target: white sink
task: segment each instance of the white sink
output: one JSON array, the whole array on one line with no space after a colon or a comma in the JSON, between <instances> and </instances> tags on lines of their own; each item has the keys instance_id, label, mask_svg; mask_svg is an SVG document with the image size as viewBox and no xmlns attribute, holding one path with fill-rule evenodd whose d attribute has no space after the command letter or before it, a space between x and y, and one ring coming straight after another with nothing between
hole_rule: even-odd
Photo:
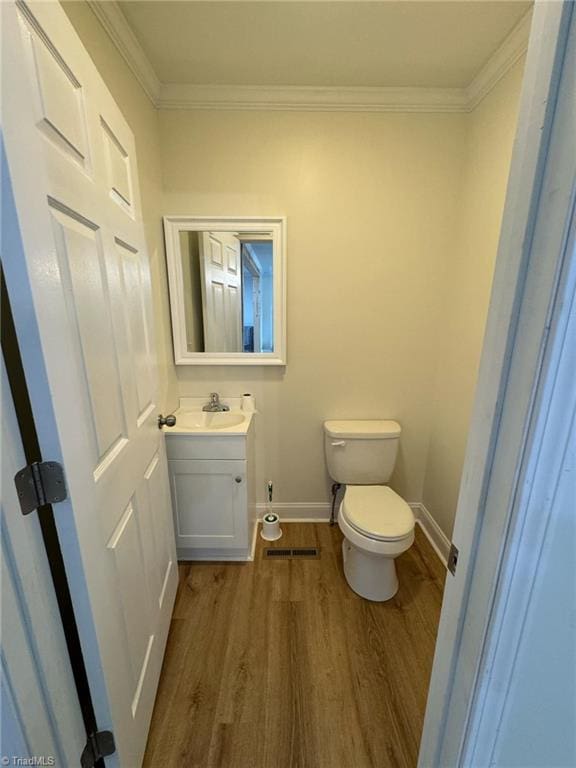
<instances>
[{"instance_id":1,"label":"white sink","mask_svg":"<svg viewBox=\"0 0 576 768\"><path fill-rule=\"evenodd\" d=\"M176 426L191 430L223 430L241 425L246 419L246 414L240 411L216 412L181 412L180 409L175 413L177 421Z\"/></svg>"},{"instance_id":2,"label":"white sink","mask_svg":"<svg viewBox=\"0 0 576 768\"><path fill-rule=\"evenodd\" d=\"M226 397L224 402L231 410L218 412L208 412L202 410L208 399L207 395L202 397L188 397L180 398L179 408L174 412L177 424L173 427L163 427L163 431L168 435L173 434L197 436L217 436L233 435L240 436L246 436L250 428L253 412L242 410L242 397Z\"/></svg>"},{"instance_id":3,"label":"white sink","mask_svg":"<svg viewBox=\"0 0 576 768\"><path fill-rule=\"evenodd\" d=\"M176 425L172 427L163 427L164 431L168 434L211 435L217 434L222 435L246 435L250 425L252 413L243 412L240 408L233 408L229 411L221 412L203 412L200 407L191 407L181 406L174 414L176 418Z\"/></svg>"}]
</instances>

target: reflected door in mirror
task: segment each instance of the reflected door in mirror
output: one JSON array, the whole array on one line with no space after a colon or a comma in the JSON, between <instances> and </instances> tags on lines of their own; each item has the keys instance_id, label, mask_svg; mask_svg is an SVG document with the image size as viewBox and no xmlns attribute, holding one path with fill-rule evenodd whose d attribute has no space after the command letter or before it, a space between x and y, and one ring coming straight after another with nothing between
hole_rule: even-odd
<instances>
[{"instance_id":1,"label":"reflected door in mirror","mask_svg":"<svg viewBox=\"0 0 576 768\"><path fill-rule=\"evenodd\" d=\"M180 244L184 290L186 338L188 352L223 353L272 353L274 349L273 244L270 234L247 234L218 231L182 231L180 235Z\"/></svg>"},{"instance_id":2,"label":"reflected door in mirror","mask_svg":"<svg viewBox=\"0 0 576 768\"><path fill-rule=\"evenodd\" d=\"M199 237L199 246L204 334L205 352L242 352L242 302L240 260L241 245L237 237L231 233L221 232L200 232Z\"/></svg>"}]
</instances>

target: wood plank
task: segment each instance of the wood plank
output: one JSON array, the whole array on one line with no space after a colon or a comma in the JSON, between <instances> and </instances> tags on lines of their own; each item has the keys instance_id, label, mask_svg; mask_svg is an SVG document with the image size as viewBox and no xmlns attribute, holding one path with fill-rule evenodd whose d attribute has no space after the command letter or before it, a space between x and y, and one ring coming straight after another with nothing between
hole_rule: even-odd
<instances>
[{"instance_id":1,"label":"wood plank","mask_svg":"<svg viewBox=\"0 0 576 768\"><path fill-rule=\"evenodd\" d=\"M417 529L415 545L397 560L400 584L399 593L387 603L370 603L352 592L343 577L341 550L342 535L338 528L322 524L283 523L284 536L276 543L263 542L259 537L254 563L197 563L180 565L180 585L144 765L153 768L159 765L210 768L412 768L416 764L445 576L444 569L422 532ZM319 546L320 559L268 560L262 556L264 547Z\"/></svg>"}]
</instances>

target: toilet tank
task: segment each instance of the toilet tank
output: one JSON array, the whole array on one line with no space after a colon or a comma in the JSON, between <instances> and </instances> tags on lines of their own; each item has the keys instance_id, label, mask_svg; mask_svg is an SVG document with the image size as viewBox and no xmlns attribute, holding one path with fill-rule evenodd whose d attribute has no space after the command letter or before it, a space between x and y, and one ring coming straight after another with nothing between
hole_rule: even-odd
<instances>
[{"instance_id":1,"label":"toilet tank","mask_svg":"<svg viewBox=\"0 0 576 768\"><path fill-rule=\"evenodd\" d=\"M333 420L324 422L324 441L328 472L335 482L353 485L373 485L387 483L395 466L401 428L397 422L389 420Z\"/></svg>"}]
</instances>

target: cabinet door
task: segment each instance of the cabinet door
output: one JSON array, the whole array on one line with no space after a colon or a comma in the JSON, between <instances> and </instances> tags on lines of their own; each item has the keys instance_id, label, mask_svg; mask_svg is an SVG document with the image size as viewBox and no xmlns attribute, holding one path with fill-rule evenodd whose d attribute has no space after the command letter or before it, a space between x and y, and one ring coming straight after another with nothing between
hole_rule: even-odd
<instances>
[{"instance_id":1,"label":"cabinet door","mask_svg":"<svg viewBox=\"0 0 576 768\"><path fill-rule=\"evenodd\" d=\"M236 460L169 460L169 471L175 517L177 544L178 548L228 549L233 548L243 548L248 547L246 461Z\"/></svg>"}]
</instances>

